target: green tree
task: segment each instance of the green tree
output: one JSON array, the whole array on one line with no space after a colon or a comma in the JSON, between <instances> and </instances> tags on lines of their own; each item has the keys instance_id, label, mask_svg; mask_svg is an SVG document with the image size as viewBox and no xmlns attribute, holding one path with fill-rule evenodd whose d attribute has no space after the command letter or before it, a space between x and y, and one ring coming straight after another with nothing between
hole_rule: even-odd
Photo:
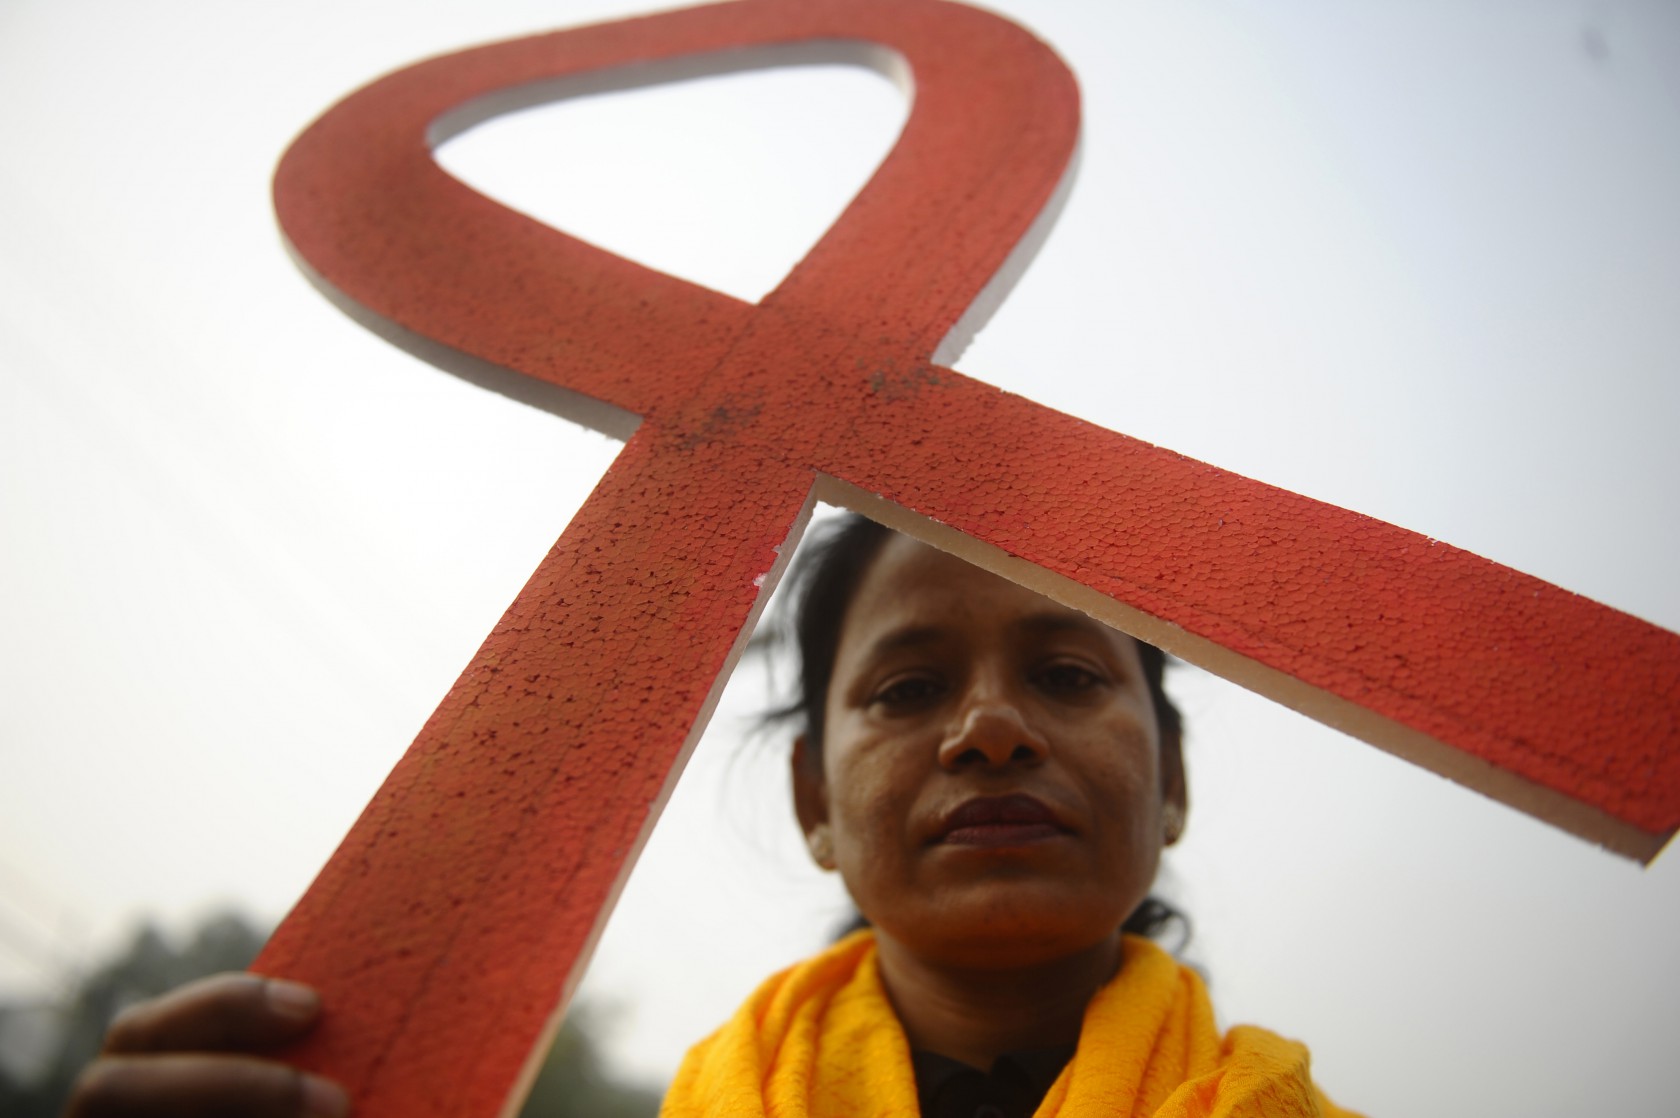
<instances>
[{"instance_id":1,"label":"green tree","mask_svg":"<svg viewBox=\"0 0 1680 1118\"><path fill-rule=\"evenodd\" d=\"M601 1023L593 1005L572 1006L523 1106L522 1118L650 1118L658 1112L662 1092L646 1086L626 1084L608 1075L596 1038Z\"/></svg>"},{"instance_id":2,"label":"green tree","mask_svg":"<svg viewBox=\"0 0 1680 1118\"><path fill-rule=\"evenodd\" d=\"M206 919L182 944L173 944L154 927L144 926L124 952L66 987L71 991L59 1004L0 1004L0 1089L0 1114L10 1118L57 1118L77 1074L96 1054L109 1021L125 1006L205 975L247 967L265 940L264 932L239 915L225 914ZM601 1022L590 1006L577 1006L570 1012L523 1109L524 1118L645 1118L658 1112L659 1091L618 1081L607 1073L596 1036Z\"/></svg>"}]
</instances>

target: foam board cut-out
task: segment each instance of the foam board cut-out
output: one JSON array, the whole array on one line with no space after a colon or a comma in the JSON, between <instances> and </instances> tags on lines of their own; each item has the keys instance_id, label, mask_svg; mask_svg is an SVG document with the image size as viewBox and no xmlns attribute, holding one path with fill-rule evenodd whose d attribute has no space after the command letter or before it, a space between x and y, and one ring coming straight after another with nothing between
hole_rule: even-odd
<instances>
[{"instance_id":1,"label":"foam board cut-out","mask_svg":"<svg viewBox=\"0 0 1680 1118\"><path fill-rule=\"evenodd\" d=\"M611 899L817 496L851 506L1034 587L1317 718L1625 854L1650 859L1680 824L1680 636L1449 546L1144 444L965 378L947 365L1047 228L1077 149L1078 93L1071 74L1049 48L1002 18L938 0L745 0L495 44L431 60L381 79L332 108L296 141L276 173L275 202L284 235L305 272L352 315L431 361L519 396L531 382L565 394L570 414L629 442L258 962L323 988L333 1012L298 1057L349 1085L360 1115L487 1115L501 1111L551 1028ZM508 108L581 92L816 57L904 67L915 97L899 143L838 222L767 298L752 306L626 261L502 207L442 172L430 152L446 135Z\"/></svg>"}]
</instances>

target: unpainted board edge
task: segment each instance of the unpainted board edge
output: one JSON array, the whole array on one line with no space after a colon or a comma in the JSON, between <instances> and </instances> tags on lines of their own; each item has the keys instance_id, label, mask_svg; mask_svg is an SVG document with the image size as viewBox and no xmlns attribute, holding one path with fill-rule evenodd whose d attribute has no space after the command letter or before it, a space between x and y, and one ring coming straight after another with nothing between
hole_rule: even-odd
<instances>
[{"instance_id":1,"label":"unpainted board edge","mask_svg":"<svg viewBox=\"0 0 1680 1118\"><path fill-rule=\"evenodd\" d=\"M1534 783L1414 729L1232 651L1092 589L837 478L822 475L817 486L820 500L845 507L1069 606L1231 682L1467 788L1648 867L1673 836L1646 831L1555 790Z\"/></svg>"},{"instance_id":2,"label":"unpainted board edge","mask_svg":"<svg viewBox=\"0 0 1680 1118\"><path fill-rule=\"evenodd\" d=\"M1027 230L1016 243L1002 264L936 346L932 356L932 364L952 369L957 360L989 322L1037 258L1068 203L1082 163L1083 140L1077 140L1051 194Z\"/></svg>"}]
</instances>

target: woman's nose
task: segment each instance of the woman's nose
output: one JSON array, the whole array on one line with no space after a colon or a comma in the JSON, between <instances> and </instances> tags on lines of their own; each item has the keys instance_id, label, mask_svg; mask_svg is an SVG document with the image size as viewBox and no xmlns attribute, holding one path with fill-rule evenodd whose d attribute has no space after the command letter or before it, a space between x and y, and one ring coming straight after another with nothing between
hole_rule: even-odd
<instances>
[{"instance_id":1,"label":"woman's nose","mask_svg":"<svg viewBox=\"0 0 1680 1118\"><path fill-rule=\"evenodd\" d=\"M1049 753L1049 741L1035 729L1014 703L995 696L977 697L963 706L939 747L939 762L944 768L955 769L971 765L1002 766L1012 764L1031 765L1041 763Z\"/></svg>"}]
</instances>

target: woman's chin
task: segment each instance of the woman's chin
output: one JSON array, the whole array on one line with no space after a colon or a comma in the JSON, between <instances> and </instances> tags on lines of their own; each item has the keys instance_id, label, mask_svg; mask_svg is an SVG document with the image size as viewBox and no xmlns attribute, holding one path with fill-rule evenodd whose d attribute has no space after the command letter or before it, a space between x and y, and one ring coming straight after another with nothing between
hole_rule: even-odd
<instances>
[{"instance_id":1,"label":"woman's chin","mask_svg":"<svg viewBox=\"0 0 1680 1118\"><path fill-rule=\"evenodd\" d=\"M981 970L1013 969L1042 966L1116 944L1126 913L1111 904L1072 904L1070 898L1036 894L1053 891L1028 888L972 890L971 895L949 899L934 914L924 913L905 920L876 921L878 928L905 950L927 964ZM894 925L905 930L895 935Z\"/></svg>"}]
</instances>

